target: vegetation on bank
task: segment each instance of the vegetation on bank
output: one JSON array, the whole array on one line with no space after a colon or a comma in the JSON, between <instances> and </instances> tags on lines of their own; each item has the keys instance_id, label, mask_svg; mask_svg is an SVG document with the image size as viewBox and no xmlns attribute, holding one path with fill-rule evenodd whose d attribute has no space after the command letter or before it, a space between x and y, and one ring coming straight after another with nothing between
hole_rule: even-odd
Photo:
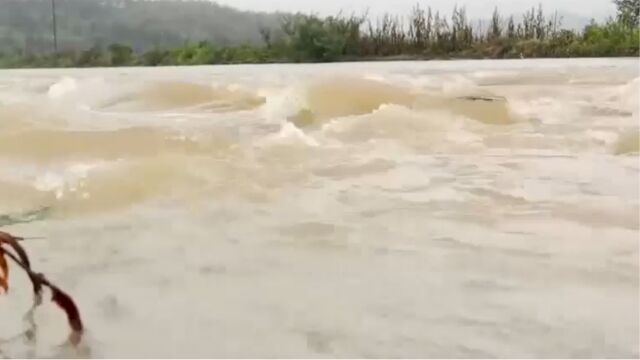
<instances>
[{"instance_id":1,"label":"vegetation on bank","mask_svg":"<svg viewBox=\"0 0 640 360\"><path fill-rule=\"evenodd\" d=\"M502 16L496 8L489 23L483 26L472 24L463 7L455 7L449 17L417 5L407 18L386 15L372 22L365 16L334 16L325 18L314 15L297 14L283 17L279 28L261 28L259 32L262 40L260 44L247 42L234 45L221 45L208 41L186 42L175 48L159 48L138 52L129 45L118 43L105 47L96 46L84 51L65 50L55 54L22 54L18 52L0 54L0 67L52 67L194 65L209 64L288 62L321 62L391 58L433 59L438 58L601 57L624 56L639 56L640 35L638 24L640 0L614 0L618 8L618 17L601 24L593 22L580 31L569 30L562 27L562 19L556 14L548 16L541 7L529 9L520 19Z\"/></svg>"}]
</instances>

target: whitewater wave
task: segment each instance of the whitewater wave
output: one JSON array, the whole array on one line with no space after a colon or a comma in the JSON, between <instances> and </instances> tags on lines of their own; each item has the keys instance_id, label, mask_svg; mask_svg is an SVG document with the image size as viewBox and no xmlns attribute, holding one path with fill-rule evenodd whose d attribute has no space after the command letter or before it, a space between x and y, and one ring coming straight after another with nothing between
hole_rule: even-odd
<instances>
[{"instance_id":1,"label":"whitewater wave","mask_svg":"<svg viewBox=\"0 0 640 360\"><path fill-rule=\"evenodd\" d=\"M618 101L622 109L626 110L638 117L638 113L640 108L640 76L630 81L626 84L621 86L618 90Z\"/></svg>"},{"instance_id":2,"label":"whitewater wave","mask_svg":"<svg viewBox=\"0 0 640 360\"><path fill-rule=\"evenodd\" d=\"M71 94L77 93L78 89L78 82L76 79L69 77L64 77L50 86L47 93L48 97L52 99L58 99L62 98Z\"/></svg>"},{"instance_id":3,"label":"whitewater wave","mask_svg":"<svg viewBox=\"0 0 640 360\"><path fill-rule=\"evenodd\" d=\"M154 81L142 84L131 84L125 80L108 82L101 78L78 79L70 77L64 77L50 86L47 93L49 99L57 102L74 103L82 108L103 111L159 111L187 109L192 110L218 112L226 112L255 109L265 103L265 98L247 89L231 85L220 85L168 80L164 81Z\"/></svg>"},{"instance_id":4,"label":"whitewater wave","mask_svg":"<svg viewBox=\"0 0 640 360\"><path fill-rule=\"evenodd\" d=\"M81 109L88 110L95 108L115 97L123 91L126 90L126 86L122 84L108 82L103 77L82 78L64 77L49 86L46 96L53 104L74 105Z\"/></svg>"},{"instance_id":5,"label":"whitewater wave","mask_svg":"<svg viewBox=\"0 0 640 360\"><path fill-rule=\"evenodd\" d=\"M258 84L252 88L250 80L230 76L226 83L214 76L217 83L186 76L180 80L163 80L155 75L132 81L125 76L47 78L39 83L49 85L45 92L37 92L29 103L3 100L0 108L0 161L18 175L24 166L39 170L26 178L0 172L0 213L51 207L54 214L108 211L171 197L202 199L242 194L261 201L281 185L305 179L316 169L322 173L325 166L339 176L364 172L343 158L353 153L393 161L426 154L471 155L481 153L571 154L575 152L626 155L639 153L640 137L630 112L637 106L639 78L625 84L615 83L596 91L591 87L572 87L570 92L562 86L483 86L482 83L509 82L513 74L500 71L468 74L449 73L412 79L410 74L334 75L322 78L315 70L308 76ZM34 106L34 98L43 106Z\"/></svg>"},{"instance_id":6,"label":"whitewater wave","mask_svg":"<svg viewBox=\"0 0 640 360\"><path fill-rule=\"evenodd\" d=\"M505 98L489 95L485 92L477 95L469 95L470 91L466 91L467 95L451 95L463 93L458 86L441 93L425 93L415 89L406 88L371 79L355 78L331 78L310 83L303 90L304 97L295 99L297 108L289 102L289 107L296 110L288 116L288 120L300 127L321 124L333 119L357 115L369 114L379 109L384 105L391 105L402 106L415 111L446 111L488 124L499 125L510 124L515 121Z\"/></svg>"},{"instance_id":7,"label":"whitewater wave","mask_svg":"<svg viewBox=\"0 0 640 360\"><path fill-rule=\"evenodd\" d=\"M165 81L163 82L154 82L102 106L103 109L110 110L145 111L159 111L175 109L191 108L195 110L217 112L228 112L254 109L263 105L267 99L246 89L234 86L210 85L173 81Z\"/></svg>"},{"instance_id":8,"label":"whitewater wave","mask_svg":"<svg viewBox=\"0 0 640 360\"><path fill-rule=\"evenodd\" d=\"M52 213L64 216L110 211L129 207L149 200L172 196L174 191L186 191L190 189L197 189L197 178L184 167L184 158L172 156L163 156L152 159L116 162L101 168L94 168L91 172L85 173L81 179L64 187L56 188L56 201L50 204Z\"/></svg>"},{"instance_id":9,"label":"whitewater wave","mask_svg":"<svg viewBox=\"0 0 640 360\"><path fill-rule=\"evenodd\" d=\"M369 114L360 115L335 119L323 124L321 128L322 134L330 138L337 139L345 143L365 143L377 140L389 140L398 142L406 146L425 151L443 151L464 152L473 151L482 146L483 132L482 124L444 110L433 109L418 112L412 109L397 105L383 105L376 110Z\"/></svg>"},{"instance_id":10,"label":"whitewater wave","mask_svg":"<svg viewBox=\"0 0 640 360\"><path fill-rule=\"evenodd\" d=\"M200 166L208 166L208 175L215 172L216 161L210 158L199 159L178 154L167 154L153 158L133 159L122 159L111 161L96 160L91 162L71 162L52 165L47 171L35 171L24 168L20 174L3 174L0 180L0 194L3 198L0 214L13 213L20 211L29 211L40 208L47 208L50 216L72 216L87 215L123 209L154 199L170 198L178 193L184 198L189 194L195 194L204 191L211 178L206 182L200 180Z\"/></svg>"}]
</instances>

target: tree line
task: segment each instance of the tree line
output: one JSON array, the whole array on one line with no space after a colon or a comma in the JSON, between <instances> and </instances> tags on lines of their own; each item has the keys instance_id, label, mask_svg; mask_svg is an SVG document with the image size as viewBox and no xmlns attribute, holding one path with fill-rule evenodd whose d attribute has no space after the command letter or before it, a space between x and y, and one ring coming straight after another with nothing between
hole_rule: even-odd
<instances>
[{"instance_id":1,"label":"tree line","mask_svg":"<svg viewBox=\"0 0 640 360\"><path fill-rule=\"evenodd\" d=\"M4 54L0 59L0 66L145 66L282 62L320 62L383 59L509 58L639 56L640 34L638 28L639 7L640 0L614 0L618 9L617 17L602 23L593 22L581 30L570 30L562 27L562 18L556 13L546 14L541 6L531 8L520 17L503 16L496 7L488 23L472 22L463 7L455 6L451 14L447 15L416 5L407 17L388 15L375 19L354 15L341 15L325 17L309 14L281 15L278 26L260 26L258 30L259 42L244 41L238 44L227 44L210 40L186 41L175 47L158 46L142 52L130 44L114 43L108 46L93 46L85 51L66 50L56 54Z\"/></svg>"}]
</instances>

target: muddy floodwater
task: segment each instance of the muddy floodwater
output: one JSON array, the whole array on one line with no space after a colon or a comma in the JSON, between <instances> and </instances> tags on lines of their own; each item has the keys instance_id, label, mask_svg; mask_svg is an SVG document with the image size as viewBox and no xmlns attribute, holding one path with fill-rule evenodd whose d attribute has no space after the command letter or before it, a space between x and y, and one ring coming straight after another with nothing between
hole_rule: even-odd
<instances>
[{"instance_id":1,"label":"muddy floodwater","mask_svg":"<svg viewBox=\"0 0 640 360\"><path fill-rule=\"evenodd\" d=\"M9 294L0 296L0 357L92 356L103 357L639 357L639 284L640 176L639 59L412 62L339 64L35 70L0 70L0 229L32 238L24 242L34 266L75 297L88 331L79 349L60 346L68 335L64 315L48 302L35 312L36 336L31 341L17 336L30 325L22 318L31 304L29 280L14 269Z\"/></svg>"}]
</instances>

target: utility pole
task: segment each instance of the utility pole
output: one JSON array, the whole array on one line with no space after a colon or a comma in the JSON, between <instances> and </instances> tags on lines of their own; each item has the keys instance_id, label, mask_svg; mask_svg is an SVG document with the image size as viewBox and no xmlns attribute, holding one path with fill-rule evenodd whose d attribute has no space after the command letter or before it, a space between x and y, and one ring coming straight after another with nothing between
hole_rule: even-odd
<instances>
[{"instance_id":1,"label":"utility pole","mask_svg":"<svg viewBox=\"0 0 640 360\"><path fill-rule=\"evenodd\" d=\"M58 55L57 54L58 52L57 31L57 24L56 15L55 0L51 0L52 21L53 34L54 48L54 54Z\"/></svg>"}]
</instances>

